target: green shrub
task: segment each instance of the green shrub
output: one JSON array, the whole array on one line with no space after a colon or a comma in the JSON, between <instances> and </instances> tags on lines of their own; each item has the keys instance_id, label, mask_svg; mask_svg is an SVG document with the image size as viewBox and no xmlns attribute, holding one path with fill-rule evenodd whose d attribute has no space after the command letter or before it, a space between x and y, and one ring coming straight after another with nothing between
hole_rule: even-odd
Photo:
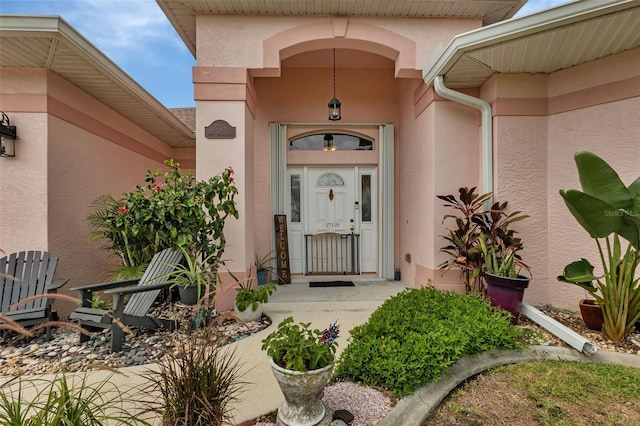
<instances>
[{"instance_id":1,"label":"green shrub","mask_svg":"<svg viewBox=\"0 0 640 426\"><path fill-rule=\"evenodd\" d=\"M462 357L496 349L511 349L523 347L522 332L510 324L510 316L504 311L492 308L488 302L475 295L462 295L452 292L439 291L431 286L418 289L405 290L387 301L376 310L365 324L355 327L351 333L350 345L341 354L334 376L338 379L361 382L365 385L389 389L399 398L412 393L420 386L437 379Z\"/></svg>"},{"instance_id":2,"label":"green shrub","mask_svg":"<svg viewBox=\"0 0 640 426\"><path fill-rule=\"evenodd\" d=\"M88 221L92 229L90 240L103 242L106 248L121 259L122 265L113 276L122 279L128 275L141 274L142 266L147 264L156 252L169 248L184 247L204 257L213 256L220 263L226 246L226 240L223 232L226 218L230 216L238 218L238 212L234 198L238 191L235 185L233 171L230 167L207 180L197 180L193 172L183 173L177 163L168 159L165 163L166 170L147 171L143 185L137 185L132 192L124 193L120 200L104 194L92 203Z\"/></svg>"}]
</instances>

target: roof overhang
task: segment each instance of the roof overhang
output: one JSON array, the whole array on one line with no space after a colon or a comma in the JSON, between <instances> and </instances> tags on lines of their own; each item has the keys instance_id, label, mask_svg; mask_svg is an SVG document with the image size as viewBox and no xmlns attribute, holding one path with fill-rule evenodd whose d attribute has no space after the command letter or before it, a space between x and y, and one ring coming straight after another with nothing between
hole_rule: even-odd
<instances>
[{"instance_id":1,"label":"roof overhang","mask_svg":"<svg viewBox=\"0 0 640 426\"><path fill-rule=\"evenodd\" d=\"M58 16L0 15L0 68L44 68L53 71L172 147L195 147L195 137L194 132L101 52Z\"/></svg>"},{"instance_id":2,"label":"roof overhang","mask_svg":"<svg viewBox=\"0 0 640 426\"><path fill-rule=\"evenodd\" d=\"M538 73L547 74L628 50L640 47L640 0L581 0L520 18L513 19L456 36L423 70L423 77L426 84L431 85L436 76L441 75L448 87L455 88L479 87L495 73Z\"/></svg>"},{"instance_id":3,"label":"roof overhang","mask_svg":"<svg viewBox=\"0 0 640 426\"><path fill-rule=\"evenodd\" d=\"M194 56L196 56L196 14L237 14L288 16L330 16L353 17L418 18L432 17L443 18L465 18L482 19L485 26L513 17L527 0L333 0L329 1L307 0L276 0L264 1L242 0L155 0L183 40L185 44Z\"/></svg>"}]
</instances>

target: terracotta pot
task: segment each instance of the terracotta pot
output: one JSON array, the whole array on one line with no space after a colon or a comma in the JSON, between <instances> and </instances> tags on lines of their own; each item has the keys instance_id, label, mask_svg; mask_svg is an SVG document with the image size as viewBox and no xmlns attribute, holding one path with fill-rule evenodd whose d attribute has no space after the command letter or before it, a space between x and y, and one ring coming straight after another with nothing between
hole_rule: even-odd
<instances>
[{"instance_id":1,"label":"terracotta pot","mask_svg":"<svg viewBox=\"0 0 640 426\"><path fill-rule=\"evenodd\" d=\"M595 300L591 299L582 299L579 303L582 318L586 326L590 329L596 331L602 331L602 329L604 322L603 314L600 305L597 304Z\"/></svg>"},{"instance_id":2,"label":"terracotta pot","mask_svg":"<svg viewBox=\"0 0 640 426\"><path fill-rule=\"evenodd\" d=\"M285 397L285 401L281 405L277 415L279 424L301 426L309 426L316 425L322 421L325 416L326 409L321 400L324 388L330 379L334 365L332 364L320 369L303 372L288 370L279 366L270 358L271 367L274 375Z\"/></svg>"},{"instance_id":3,"label":"terracotta pot","mask_svg":"<svg viewBox=\"0 0 640 426\"><path fill-rule=\"evenodd\" d=\"M530 279L527 277L519 275L518 277L514 278L498 276L486 272L483 276L487 286L487 293L493 306L499 307L511 313L512 317L511 321L513 325L517 324L519 316L525 289L528 287Z\"/></svg>"}]
</instances>

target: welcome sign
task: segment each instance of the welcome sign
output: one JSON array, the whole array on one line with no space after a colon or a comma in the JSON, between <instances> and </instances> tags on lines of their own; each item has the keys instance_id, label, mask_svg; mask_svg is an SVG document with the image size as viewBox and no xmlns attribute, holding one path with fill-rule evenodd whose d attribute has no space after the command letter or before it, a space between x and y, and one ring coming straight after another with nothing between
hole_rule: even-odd
<instances>
[{"instance_id":1,"label":"welcome sign","mask_svg":"<svg viewBox=\"0 0 640 426\"><path fill-rule=\"evenodd\" d=\"M277 260L277 272L281 283L289 284L291 283L290 270L290 262L288 246L287 224L286 215L274 215L275 235L275 240Z\"/></svg>"}]
</instances>

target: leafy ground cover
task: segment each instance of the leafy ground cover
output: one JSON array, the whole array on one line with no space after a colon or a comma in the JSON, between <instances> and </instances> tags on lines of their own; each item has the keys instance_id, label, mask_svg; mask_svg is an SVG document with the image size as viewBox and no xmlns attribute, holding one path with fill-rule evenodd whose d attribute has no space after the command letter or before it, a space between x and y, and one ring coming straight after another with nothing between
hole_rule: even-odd
<instances>
[{"instance_id":1,"label":"leafy ground cover","mask_svg":"<svg viewBox=\"0 0 640 426\"><path fill-rule=\"evenodd\" d=\"M523 334L520 329L511 325L508 314L500 310L492 309L489 303L479 297L436 290L432 287L406 290L389 299L374 312L366 323L352 329L350 343L340 356L334 375L335 380L358 382L371 387L388 389L398 398L411 394L419 387L438 378L461 358L490 350L520 348L524 346Z\"/></svg>"},{"instance_id":2,"label":"leafy ground cover","mask_svg":"<svg viewBox=\"0 0 640 426\"><path fill-rule=\"evenodd\" d=\"M497 368L486 372L471 380L452 393L424 425L503 425L507 424L530 425L640 425L640 370L616 365L577 363L562 361L546 361L541 362L516 364Z\"/></svg>"}]
</instances>

